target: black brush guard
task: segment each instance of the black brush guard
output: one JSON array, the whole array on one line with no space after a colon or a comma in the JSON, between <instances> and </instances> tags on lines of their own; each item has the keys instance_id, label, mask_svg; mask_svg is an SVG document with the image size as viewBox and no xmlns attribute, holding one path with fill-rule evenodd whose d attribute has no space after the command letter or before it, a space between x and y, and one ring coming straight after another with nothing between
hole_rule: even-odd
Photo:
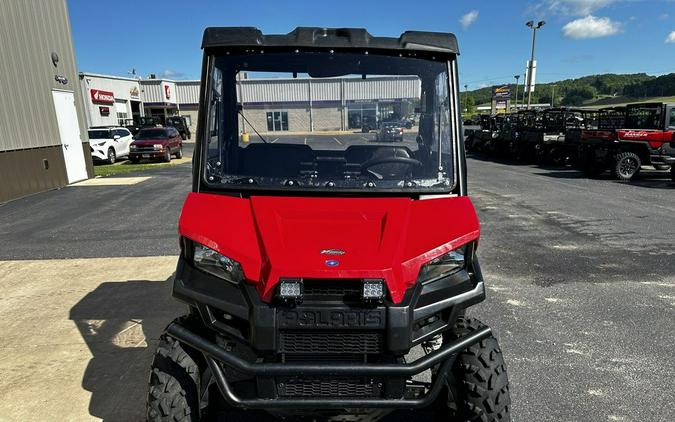
<instances>
[{"instance_id":1,"label":"black brush guard","mask_svg":"<svg viewBox=\"0 0 675 422\"><path fill-rule=\"evenodd\" d=\"M365 408L410 409L428 406L435 400L444 385L445 377L455 354L492 335L491 329L486 327L454 340L431 353L410 363L400 364L324 364L304 363L300 364L276 363L250 363L228 352L211 341L195 333L178 322L173 322L167 329L167 334L179 341L203 353L221 392L228 404L235 407L251 409L330 409ZM283 376L303 376L316 375L324 377L328 375L367 375L391 377L410 377L440 364L440 370L429 391L424 396L413 399L350 398L346 399L335 398L305 399L286 398L242 399L235 394L226 379L219 362L247 375L266 377Z\"/></svg>"}]
</instances>

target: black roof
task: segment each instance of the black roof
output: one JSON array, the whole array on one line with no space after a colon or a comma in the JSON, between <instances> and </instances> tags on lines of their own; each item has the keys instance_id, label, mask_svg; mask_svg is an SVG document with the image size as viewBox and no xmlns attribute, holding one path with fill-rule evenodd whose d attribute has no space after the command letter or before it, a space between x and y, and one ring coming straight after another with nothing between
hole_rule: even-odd
<instances>
[{"instance_id":1,"label":"black roof","mask_svg":"<svg viewBox=\"0 0 675 422\"><path fill-rule=\"evenodd\" d=\"M435 51L445 53L459 54L456 38L454 34L437 32L407 31L397 38L393 37L374 37L363 28L334 28L298 27L288 34L276 34L264 35L259 29L252 27L211 27L205 29L201 48L228 47L296 47L347 48L361 48L408 51Z\"/></svg>"}]
</instances>

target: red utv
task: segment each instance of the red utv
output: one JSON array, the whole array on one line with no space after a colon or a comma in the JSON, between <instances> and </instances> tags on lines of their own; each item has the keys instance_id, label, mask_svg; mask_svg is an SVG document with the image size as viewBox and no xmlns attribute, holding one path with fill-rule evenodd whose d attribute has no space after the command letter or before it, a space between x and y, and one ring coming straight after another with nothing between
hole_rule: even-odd
<instances>
[{"instance_id":1,"label":"red utv","mask_svg":"<svg viewBox=\"0 0 675 422\"><path fill-rule=\"evenodd\" d=\"M574 132L574 137L570 136L568 140L577 146L575 161L576 166L588 176L595 177L599 175L607 169L606 161L610 160L609 154L617 140L616 130L624 127L626 118L626 107L617 106L619 107L607 107L598 110L585 129Z\"/></svg>"},{"instance_id":2,"label":"red utv","mask_svg":"<svg viewBox=\"0 0 675 422\"><path fill-rule=\"evenodd\" d=\"M286 35L264 35L256 28L208 28L203 37L204 60L192 192L187 197L179 222L181 252L173 286L173 296L188 305L188 314L170 323L160 340L150 376L147 416L149 421L192 421L249 410L262 410L283 419L376 421L394 410L426 412L438 420L510 421L509 385L501 351L489 328L464 314L467 308L485 299L485 288L477 256L479 223L467 189L458 97L457 41L452 33L406 32L397 38L375 37L362 29L299 28ZM418 133L397 143L374 143L374 135L337 130L350 108L359 109L391 99L386 106L401 115L413 109L420 117ZM264 130L267 115L289 111L284 132ZM310 82L321 102L305 97ZM317 119L310 136L306 133L310 113Z\"/></svg>"},{"instance_id":3,"label":"red utv","mask_svg":"<svg viewBox=\"0 0 675 422\"><path fill-rule=\"evenodd\" d=\"M642 165L651 165L658 169L668 169L675 161L675 150L672 144L675 140L675 104L655 103L629 104L625 110L625 117L621 122L618 110L608 109L606 122L600 130L587 132L583 135L587 140L586 163L593 173L600 173L609 168L617 179L626 181L631 179L639 173Z\"/></svg>"}]
</instances>

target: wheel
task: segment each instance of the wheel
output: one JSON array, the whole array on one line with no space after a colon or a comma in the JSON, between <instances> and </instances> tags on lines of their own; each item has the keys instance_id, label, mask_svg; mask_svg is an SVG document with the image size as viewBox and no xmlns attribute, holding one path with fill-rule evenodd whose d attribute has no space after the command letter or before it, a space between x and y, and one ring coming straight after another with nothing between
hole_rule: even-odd
<instances>
[{"instance_id":1,"label":"wheel","mask_svg":"<svg viewBox=\"0 0 675 422\"><path fill-rule=\"evenodd\" d=\"M186 134L185 133L181 133L180 135L183 140L186 140L187 138Z\"/></svg>"},{"instance_id":2,"label":"wheel","mask_svg":"<svg viewBox=\"0 0 675 422\"><path fill-rule=\"evenodd\" d=\"M662 164L658 165L654 165L655 169L658 170L666 171L671 169L671 166L666 164Z\"/></svg>"},{"instance_id":3,"label":"wheel","mask_svg":"<svg viewBox=\"0 0 675 422\"><path fill-rule=\"evenodd\" d=\"M178 151L175 155L177 159L181 159L183 156L183 151L182 146L180 146Z\"/></svg>"},{"instance_id":4,"label":"wheel","mask_svg":"<svg viewBox=\"0 0 675 422\"><path fill-rule=\"evenodd\" d=\"M449 420L485 422L509 422L511 401L510 397L509 386L505 363L497 340L491 336L459 353L448 376L448 394L445 406L438 406L436 411L437 415L436 420ZM460 317L452 331L447 334L452 340L485 327L480 321L472 318Z\"/></svg>"},{"instance_id":5,"label":"wheel","mask_svg":"<svg viewBox=\"0 0 675 422\"><path fill-rule=\"evenodd\" d=\"M166 148L164 156L162 160L165 162L170 162L172 157L171 157L172 155L171 150L168 148Z\"/></svg>"},{"instance_id":6,"label":"wheel","mask_svg":"<svg viewBox=\"0 0 675 422\"><path fill-rule=\"evenodd\" d=\"M641 165L641 161L638 155L632 152L623 152L616 155L614 161L613 172L616 178L623 181L629 181L639 173Z\"/></svg>"},{"instance_id":7,"label":"wheel","mask_svg":"<svg viewBox=\"0 0 675 422\"><path fill-rule=\"evenodd\" d=\"M147 401L147 421L152 422L193 422L199 420L199 392L200 374L199 367L179 342L163 334L160 339L151 368Z\"/></svg>"},{"instance_id":8,"label":"wheel","mask_svg":"<svg viewBox=\"0 0 675 422\"><path fill-rule=\"evenodd\" d=\"M114 164L116 161L116 154L113 148L111 146L108 150L107 155L107 160L110 164Z\"/></svg>"},{"instance_id":9,"label":"wheel","mask_svg":"<svg viewBox=\"0 0 675 422\"><path fill-rule=\"evenodd\" d=\"M671 166L670 172L671 178L671 180L675 182L675 166Z\"/></svg>"}]
</instances>

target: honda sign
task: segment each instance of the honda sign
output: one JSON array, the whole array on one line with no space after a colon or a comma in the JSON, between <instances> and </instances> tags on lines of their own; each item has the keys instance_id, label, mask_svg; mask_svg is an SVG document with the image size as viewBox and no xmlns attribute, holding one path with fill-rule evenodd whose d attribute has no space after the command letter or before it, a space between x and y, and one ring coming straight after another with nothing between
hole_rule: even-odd
<instances>
[{"instance_id":1,"label":"honda sign","mask_svg":"<svg viewBox=\"0 0 675 422\"><path fill-rule=\"evenodd\" d=\"M105 91L96 89L91 89L90 92L92 102L98 103L109 104L114 104L115 100L114 93L109 91Z\"/></svg>"}]
</instances>

